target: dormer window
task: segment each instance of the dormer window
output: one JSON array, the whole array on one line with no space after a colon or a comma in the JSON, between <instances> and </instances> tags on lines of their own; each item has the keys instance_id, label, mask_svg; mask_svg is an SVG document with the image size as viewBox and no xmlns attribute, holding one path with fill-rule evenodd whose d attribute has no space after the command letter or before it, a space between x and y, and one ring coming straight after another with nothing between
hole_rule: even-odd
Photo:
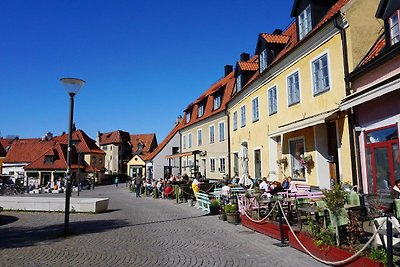
<instances>
[{"instance_id":1,"label":"dormer window","mask_svg":"<svg viewBox=\"0 0 400 267\"><path fill-rule=\"evenodd\" d=\"M312 27L311 12L311 8L309 4L308 6L299 14L298 19L299 38L301 40L311 31Z\"/></svg>"},{"instance_id":2,"label":"dormer window","mask_svg":"<svg viewBox=\"0 0 400 267\"><path fill-rule=\"evenodd\" d=\"M400 28L399 24L400 10L397 10L389 19L390 35L391 45L393 45L399 42L400 40Z\"/></svg>"},{"instance_id":3,"label":"dormer window","mask_svg":"<svg viewBox=\"0 0 400 267\"><path fill-rule=\"evenodd\" d=\"M267 49L264 49L260 54L259 59L259 63L260 73L264 71L267 67Z\"/></svg>"},{"instance_id":4,"label":"dormer window","mask_svg":"<svg viewBox=\"0 0 400 267\"><path fill-rule=\"evenodd\" d=\"M218 94L214 95L213 109L215 110L219 108L220 108L221 104L222 94Z\"/></svg>"},{"instance_id":5,"label":"dormer window","mask_svg":"<svg viewBox=\"0 0 400 267\"><path fill-rule=\"evenodd\" d=\"M54 163L54 156L52 155L45 155L44 162L46 164L50 164Z\"/></svg>"},{"instance_id":6,"label":"dormer window","mask_svg":"<svg viewBox=\"0 0 400 267\"><path fill-rule=\"evenodd\" d=\"M198 106L198 117L202 117L204 114L204 103L200 104Z\"/></svg>"},{"instance_id":7,"label":"dormer window","mask_svg":"<svg viewBox=\"0 0 400 267\"><path fill-rule=\"evenodd\" d=\"M186 113L186 123L189 123L191 118L191 112L189 111L187 112Z\"/></svg>"},{"instance_id":8,"label":"dormer window","mask_svg":"<svg viewBox=\"0 0 400 267\"><path fill-rule=\"evenodd\" d=\"M237 92L240 92L242 88L242 75L238 75L236 81Z\"/></svg>"}]
</instances>

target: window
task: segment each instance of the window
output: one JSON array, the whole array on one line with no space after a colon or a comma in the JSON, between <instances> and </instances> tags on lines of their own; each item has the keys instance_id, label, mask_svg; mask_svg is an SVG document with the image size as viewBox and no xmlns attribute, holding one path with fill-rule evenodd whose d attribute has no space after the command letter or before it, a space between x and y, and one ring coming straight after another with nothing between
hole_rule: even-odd
<instances>
[{"instance_id":1,"label":"window","mask_svg":"<svg viewBox=\"0 0 400 267\"><path fill-rule=\"evenodd\" d=\"M219 125L219 141L221 142L225 140L225 126L224 122L220 122Z\"/></svg>"},{"instance_id":2,"label":"window","mask_svg":"<svg viewBox=\"0 0 400 267\"><path fill-rule=\"evenodd\" d=\"M219 172L221 173L225 173L225 158L219 158Z\"/></svg>"},{"instance_id":3,"label":"window","mask_svg":"<svg viewBox=\"0 0 400 267\"><path fill-rule=\"evenodd\" d=\"M246 105L242 106L240 110L241 112L241 127L245 127L246 125L246 108L245 106Z\"/></svg>"},{"instance_id":4,"label":"window","mask_svg":"<svg viewBox=\"0 0 400 267\"><path fill-rule=\"evenodd\" d=\"M325 91L329 90L330 86L329 80L328 63L328 59L327 54L324 54L324 55L312 62L313 87L314 96L315 95Z\"/></svg>"},{"instance_id":5,"label":"window","mask_svg":"<svg viewBox=\"0 0 400 267\"><path fill-rule=\"evenodd\" d=\"M393 45L399 42L400 40L400 26L399 24L400 10L397 10L394 15L392 15L389 19L390 35L391 45Z\"/></svg>"},{"instance_id":6,"label":"window","mask_svg":"<svg viewBox=\"0 0 400 267\"><path fill-rule=\"evenodd\" d=\"M304 156L305 148L304 141L303 137L299 139L289 141L289 145L291 160L291 171L293 179L305 180L306 179L305 174L306 176L306 172L304 164L302 164L302 159Z\"/></svg>"},{"instance_id":7,"label":"window","mask_svg":"<svg viewBox=\"0 0 400 267\"><path fill-rule=\"evenodd\" d=\"M209 140L210 144L214 143L215 141L215 129L214 125L210 125L209 130Z\"/></svg>"},{"instance_id":8,"label":"window","mask_svg":"<svg viewBox=\"0 0 400 267\"><path fill-rule=\"evenodd\" d=\"M186 160L183 160L182 167L185 168L186 168Z\"/></svg>"},{"instance_id":9,"label":"window","mask_svg":"<svg viewBox=\"0 0 400 267\"><path fill-rule=\"evenodd\" d=\"M299 73L298 71L294 73L287 78L288 96L288 102L289 106L300 102L300 97L299 78Z\"/></svg>"},{"instance_id":10,"label":"window","mask_svg":"<svg viewBox=\"0 0 400 267\"><path fill-rule=\"evenodd\" d=\"M259 120L259 112L258 97L257 97L252 100L252 121L254 122Z\"/></svg>"},{"instance_id":11,"label":"window","mask_svg":"<svg viewBox=\"0 0 400 267\"><path fill-rule=\"evenodd\" d=\"M236 83L237 88L237 92L240 92L242 88L242 77L240 74L237 78Z\"/></svg>"},{"instance_id":12,"label":"window","mask_svg":"<svg viewBox=\"0 0 400 267\"><path fill-rule=\"evenodd\" d=\"M102 146L102 150L107 151L107 145L103 145L105 146Z\"/></svg>"},{"instance_id":13,"label":"window","mask_svg":"<svg viewBox=\"0 0 400 267\"><path fill-rule=\"evenodd\" d=\"M303 11L302 11L298 17L299 38L300 40L304 38L311 30L312 29L311 14L311 8L309 4Z\"/></svg>"},{"instance_id":14,"label":"window","mask_svg":"<svg viewBox=\"0 0 400 267\"><path fill-rule=\"evenodd\" d=\"M221 105L221 101L222 95L220 94L216 95L214 95L214 99L213 108L215 110L219 108L220 108Z\"/></svg>"},{"instance_id":15,"label":"window","mask_svg":"<svg viewBox=\"0 0 400 267\"><path fill-rule=\"evenodd\" d=\"M188 136L188 148L191 148L192 146L192 133L189 133Z\"/></svg>"},{"instance_id":16,"label":"window","mask_svg":"<svg viewBox=\"0 0 400 267\"><path fill-rule=\"evenodd\" d=\"M198 107L198 117L202 117L204 113L204 104L200 104Z\"/></svg>"},{"instance_id":17,"label":"window","mask_svg":"<svg viewBox=\"0 0 400 267\"><path fill-rule=\"evenodd\" d=\"M215 172L215 158L210 158L210 172Z\"/></svg>"},{"instance_id":18,"label":"window","mask_svg":"<svg viewBox=\"0 0 400 267\"><path fill-rule=\"evenodd\" d=\"M268 90L268 105L269 115L271 115L277 113L277 90L276 85Z\"/></svg>"},{"instance_id":19,"label":"window","mask_svg":"<svg viewBox=\"0 0 400 267\"><path fill-rule=\"evenodd\" d=\"M202 145L202 130L200 129L198 129L197 134L197 145L200 146Z\"/></svg>"},{"instance_id":20,"label":"window","mask_svg":"<svg viewBox=\"0 0 400 267\"><path fill-rule=\"evenodd\" d=\"M237 111L234 111L233 114L233 130L237 130L238 124L238 116Z\"/></svg>"},{"instance_id":21,"label":"window","mask_svg":"<svg viewBox=\"0 0 400 267\"><path fill-rule=\"evenodd\" d=\"M186 149L187 145L187 139L186 135L184 135L182 136L183 142L182 140L183 145L183 149Z\"/></svg>"},{"instance_id":22,"label":"window","mask_svg":"<svg viewBox=\"0 0 400 267\"><path fill-rule=\"evenodd\" d=\"M267 49L264 49L261 53L259 59L260 73L264 71L267 67Z\"/></svg>"},{"instance_id":23,"label":"window","mask_svg":"<svg viewBox=\"0 0 400 267\"><path fill-rule=\"evenodd\" d=\"M191 118L191 112L188 111L186 114L186 123L190 123L189 122Z\"/></svg>"}]
</instances>

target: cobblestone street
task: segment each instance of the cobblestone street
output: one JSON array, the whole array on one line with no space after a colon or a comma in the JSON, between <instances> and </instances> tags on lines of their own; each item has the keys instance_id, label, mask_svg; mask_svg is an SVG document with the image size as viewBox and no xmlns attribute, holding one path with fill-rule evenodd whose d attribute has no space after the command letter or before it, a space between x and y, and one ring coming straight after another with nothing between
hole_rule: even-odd
<instances>
[{"instance_id":1,"label":"cobblestone street","mask_svg":"<svg viewBox=\"0 0 400 267\"><path fill-rule=\"evenodd\" d=\"M278 241L252 231L240 225L234 225L218 220L218 216L205 216L204 212L185 204L177 204L173 201L163 200L155 200L149 197L136 198L121 184L118 188L111 186L97 187L93 190L81 192L81 197L110 197L109 211L101 214L70 214L70 230L73 234L67 238L62 238L64 217L64 213L0 212L0 266L174 266L287 266L324 266L308 256L289 247L280 248L272 245Z\"/></svg>"}]
</instances>

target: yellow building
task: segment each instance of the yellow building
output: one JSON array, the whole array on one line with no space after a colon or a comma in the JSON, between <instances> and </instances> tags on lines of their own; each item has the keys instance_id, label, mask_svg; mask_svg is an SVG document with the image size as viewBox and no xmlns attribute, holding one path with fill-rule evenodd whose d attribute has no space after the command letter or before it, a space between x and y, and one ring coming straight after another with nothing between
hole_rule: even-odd
<instances>
[{"instance_id":1,"label":"yellow building","mask_svg":"<svg viewBox=\"0 0 400 267\"><path fill-rule=\"evenodd\" d=\"M285 176L290 176L297 182L327 188L335 181L353 183L356 172L350 147L352 133L349 127L349 113L339 111L338 104L348 93L349 86L346 80L348 71L368 48L375 38L361 37L363 44L355 44L363 24L373 30L377 28L377 24L366 25L365 20L370 21L373 16L370 5L360 5L358 1L349 1L341 0L334 4L330 1L315 3L311 1L295 1L291 16L297 19L284 31L277 30L271 34L259 34L255 55L251 60L237 62L236 71L236 85L234 96L228 105L228 112L230 119L230 145L233 156L231 162L231 171L237 166L239 152L245 147L248 153L249 176L257 178L268 176L270 180L281 179ZM346 36L357 50L346 51L347 46ZM357 31L350 31L352 23L356 25ZM255 63L259 68L254 71ZM347 17L343 10L349 15L349 21Z\"/></svg>"}]
</instances>

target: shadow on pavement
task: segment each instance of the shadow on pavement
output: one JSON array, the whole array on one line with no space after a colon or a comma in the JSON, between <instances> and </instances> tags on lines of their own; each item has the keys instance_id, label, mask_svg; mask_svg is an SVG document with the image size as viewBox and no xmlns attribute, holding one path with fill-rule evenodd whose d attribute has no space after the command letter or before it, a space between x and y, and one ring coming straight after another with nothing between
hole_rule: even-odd
<instances>
[{"instance_id":1,"label":"shadow on pavement","mask_svg":"<svg viewBox=\"0 0 400 267\"><path fill-rule=\"evenodd\" d=\"M148 225L152 224L163 223L167 222L176 221L187 220L194 219L207 216L208 215L199 215L197 216L186 217L180 218L168 219L156 221L145 222L132 224L128 225L130 226L135 226Z\"/></svg>"},{"instance_id":2,"label":"shadow on pavement","mask_svg":"<svg viewBox=\"0 0 400 267\"><path fill-rule=\"evenodd\" d=\"M14 216L2 215L0 215L0 226L6 225L12 223L16 221L18 221L19 218Z\"/></svg>"},{"instance_id":3,"label":"shadow on pavement","mask_svg":"<svg viewBox=\"0 0 400 267\"><path fill-rule=\"evenodd\" d=\"M17 248L47 244L60 241L64 239L64 224L54 224L52 225L48 225L41 227L20 227L8 228L5 232L5 229L0 230L0 249L9 248ZM69 223L70 236L83 235L94 233L100 233L119 228L125 227L130 225L124 220L92 220L94 221L71 222ZM11 215L6 217L12 217Z\"/></svg>"}]
</instances>

